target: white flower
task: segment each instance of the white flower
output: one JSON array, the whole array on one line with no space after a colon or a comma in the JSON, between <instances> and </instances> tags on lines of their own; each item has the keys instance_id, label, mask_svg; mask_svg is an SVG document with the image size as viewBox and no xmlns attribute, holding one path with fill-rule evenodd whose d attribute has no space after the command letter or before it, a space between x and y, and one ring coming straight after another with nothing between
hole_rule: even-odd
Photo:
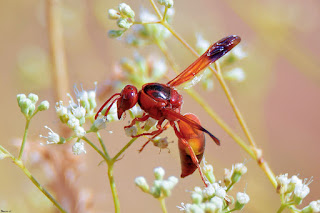
<instances>
[{"instance_id":1,"label":"white flower","mask_svg":"<svg viewBox=\"0 0 320 213\"><path fill-rule=\"evenodd\" d=\"M287 174L280 175L276 177L276 179L278 186L277 190L279 190L279 193L282 194L286 192L287 192L288 188L288 184L290 183L290 179L288 179L288 174L286 173Z\"/></svg>"},{"instance_id":2,"label":"white flower","mask_svg":"<svg viewBox=\"0 0 320 213\"><path fill-rule=\"evenodd\" d=\"M78 105L75 109L72 105L72 103L70 100L70 106L72 110L72 114L77 118L80 119L84 117L85 117L86 113L86 109L80 105L80 99L78 99Z\"/></svg>"},{"instance_id":3,"label":"white flower","mask_svg":"<svg viewBox=\"0 0 320 213\"><path fill-rule=\"evenodd\" d=\"M62 101L58 101L60 102L57 102L55 107L57 115L60 117L64 116L68 114L68 110L67 107L63 106L63 102Z\"/></svg>"},{"instance_id":4,"label":"white flower","mask_svg":"<svg viewBox=\"0 0 320 213\"><path fill-rule=\"evenodd\" d=\"M249 196L245 193L239 192L238 192L236 196L237 201L241 204L243 205L247 204L250 200Z\"/></svg>"},{"instance_id":5,"label":"white flower","mask_svg":"<svg viewBox=\"0 0 320 213\"><path fill-rule=\"evenodd\" d=\"M295 196L301 199L303 199L309 194L310 190L308 186L304 184L296 184L294 191Z\"/></svg>"},{"instance_id":6,"label":"white flower","mask_svg":"<svg viewBox=\"0 0 320 213\"><path fill-rule=\"evenodd\" d=\"M217 196L214 197L209 201L215 205L217 209L222 209L223 207L223 200L219 197L215 197Z\"/></svg>"},{"instance_id":7,"label":"white flower","mask_svg":"<svg viewBox=\"0 0 320 213\"><path fill-rule=\"evenodd\" d=\"M309 205L312 210L312 212L320 212L320 200L316 201L309 202L311 203Z\"/></svg>"},{"instance_id":8,"label":"white flower","mask_svg":"<svg viewBox=\"0 0 320 213\"><path fill-rule=\"evenodd\" d=\"M79 126L77 126L74 130L75 135L80 138L84 136L86 133L86 132L83 127Z\"/></svg>"},{"instance_id":9,"label":"white flower","mask_svg":"<svg viewBox=\"0 0 320 213\"><path fill-rule=\"evenodd\" d=\"M210 184L205 188L203 189L203 193L206 197L210 197L213 196L216 191L212 184Z\"/></svg>"},{"instance_id":10,"label":"white flower","mask_svg":"<svg viewBox=\"0 0 320 213\"><path fill-rule=\"evenodd\" d=\"M215 191L215 195L223 199L225 198L226 194L226 192L224 188L222 187L217 183L213 183L212 186L214 187Z\"/></svg>"},{"instance_id":11,"label":"white flower","mask_svg":"<svg viewBox=\"0 0 320 213\"><path fill-rule=\"evenodd\" d=\"M49 126L44 126L45 128L49 130L48 135L47 137L46 136L40 135L40 137L45 138L47 138L47 145L48 144L55 144L60 142L60 136L56 133L52 131L53 130L48 127Z\"/></svg>"},{"instance_id":12,"label":"white flower","mask_svg":"<svg viewBox=\"0 0 320 213\"><path fill-rule=\"evenodd\" d=\"M74 155L79 155L83 153L85 154L86 152L84 145L84 142L80 141L82 142L76 142L72 147L72 151Z\"/></svg>"}]
</instances>

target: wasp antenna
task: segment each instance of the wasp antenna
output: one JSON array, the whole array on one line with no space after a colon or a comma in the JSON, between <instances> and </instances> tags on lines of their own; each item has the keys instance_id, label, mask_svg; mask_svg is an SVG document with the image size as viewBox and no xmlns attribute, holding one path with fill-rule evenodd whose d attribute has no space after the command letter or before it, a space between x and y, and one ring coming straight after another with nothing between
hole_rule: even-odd
<instances>
[{"instance_id":1,"label":"wasp antenna","mask_svg":"<svg viewBox=\"0 0 320 213\"><path fill-rule=\"evenodd\" d=\"M99 114L104 108L111 100L112 99L116 96L120 96L122 94L118 93L116 93L110 97L100 108L97 112L95 116L95 119L98 119L96 118L100 115ZM108 108L108 111L107 109L106 113L108 112L115 101L115 100L119 99L118 98L114 100Z\"/></svg>"}]
</instances>

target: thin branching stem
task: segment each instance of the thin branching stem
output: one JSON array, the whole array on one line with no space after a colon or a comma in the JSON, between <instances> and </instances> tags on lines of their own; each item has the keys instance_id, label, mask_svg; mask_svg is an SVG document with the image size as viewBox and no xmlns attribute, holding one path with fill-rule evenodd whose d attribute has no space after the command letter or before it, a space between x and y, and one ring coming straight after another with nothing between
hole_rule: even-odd
<instances>
[{"instance_id":1,"label":"thin branching stem","mask_svg":"<svg viewBox=\"0 0 320 213\"><path fill-rule=\"evenodd\" d=\"M30 172L24 165L22 161L11 156L12 159L15 164L21 168L21 169L33 183L52 203L58 208L60 212L66 213L67 211L63 209L63 208L45 188L38 182Z\"/></svg>"},{"instance_id":2,"label":"thin branching stem","mask_svg":"<svg viewBox=\"0 0 320 213\"><path fill-rule=\"evenodd\" d=\"M99 132L96 132L96 134L97 136L103 151L106 157L106 158L110 159L110 157L108 153L104 143Z\"/></svg>"},{"instance_id":3,"label":"thin branching stem","mask_svg":"<svg viewBox=\"0 0 320 213\"><path fill-rule=\"evenodd\" d=\"M161 207L163 213L167 213L166 204L165 205L165 200L166 199L162 198L157 199L159 200Z\"/></svg>"},{"instance_id":4,"label":"thin branching stem","mask_svg":"<svg viewBox=\"0 0 320 213\"><path fill-rule=\"evenodd\" d=\"M139 138L133 138L118 152L112 159L112 161L117 161L120 155L128 148L130 147L128 146L131 146L134 141L138 139Z\"/></svg>"},{"instance_id":5,"label":"thin branching stem","mask_svg":"<svg viewBox=\"0 0 320 213\"><path fill-rule=\"evenodd\" d=\"M111 190L113 198L115 210L115 213L120 213L120 204L116 187L114 179L113 172L114 161L108 161L108 177Z\"/></svg>"},{"instance_id":6,"label":"thin branching stem","mask_svg":"<svg viewBox=\"0 0 320 213\"><path fill-rule=\"evenodd\" d=\"M150 2L152 6L156 12L160 20L164 20L163 19L162 15L160 11L156 5L154 1L155 0L150 0Z\"/></svg>"},{"instance_id":7,"label":"thin branching stem","mask_svg":"<svg viewBox=\"0 0 320 213\"><path fill-rule=\"evenodd\" d=\"M108 159L107 158L101 150L92 142L87 138L86 137L82 137L81 139L87 142L100 156L106 161L110 160Z\"/></svg>"},{"instance_id":8,"label":"thin branching stem","mask_svg":"<svg viewBox=\"0 0 320 213\"><path fill-rule=\"evenodd\" d=\"M22 142L19 153L18 160L20 160L22 156L24 149L26 141L27 136L30 123L31 119L27 118L26 117L26 121L24 133L23 137Z\"/></svg>"}]
</instances>

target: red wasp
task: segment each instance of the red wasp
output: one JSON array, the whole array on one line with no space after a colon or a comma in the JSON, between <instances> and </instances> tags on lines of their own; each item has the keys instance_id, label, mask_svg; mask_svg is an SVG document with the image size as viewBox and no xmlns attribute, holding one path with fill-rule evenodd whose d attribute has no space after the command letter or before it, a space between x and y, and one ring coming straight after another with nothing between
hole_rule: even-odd
<instances>
[{"instance_id":1,"label":"red wasp","mask_svg":"<svg viewBox=\"0 0 320 213\"><path fill-rule=\"evenodd\" d=\"M143 147L151 140L163 132L167 128L169 124L173 127L176 135L179 139L179 146L182 166L182 170L181 178L191 174L198 168L202 179L206 185L204 178L199 165L204 151L204 136L203 132L208 134L217 145L221 145L219 139L201 126L200 122L195 115L181 115L180 112L183 101L182 97L174 87L191 80L195 75L227 53L241 41L240 36L232 35L222 39L210 46L208 50L187 68L176 77L166 84L154 83L150 83L144 84L139 92L135 86L129 85L125 86L121 93L117 93L110 97L100 108L95 117L96 119L99 114L110 101L115 98L108 107L105 113L107 115L112 105L117 101L117 111L118 119L120 119L123 113L130 109L138 103L144 111L143 116L134 118L130 124L124 128L132 127L137 122L144 122L150 117L158 120L155 131L147 133L140 134L132 137L139 137L144 135L148 135L152 136ZM190 157L194 167L189 170L186 168L191 165ZM168 121L163 127L162 124L166 120ZM179 129L176 127L178 122ZM190 144L192 140L194 144Z\"/></svg>"}]
</instances>

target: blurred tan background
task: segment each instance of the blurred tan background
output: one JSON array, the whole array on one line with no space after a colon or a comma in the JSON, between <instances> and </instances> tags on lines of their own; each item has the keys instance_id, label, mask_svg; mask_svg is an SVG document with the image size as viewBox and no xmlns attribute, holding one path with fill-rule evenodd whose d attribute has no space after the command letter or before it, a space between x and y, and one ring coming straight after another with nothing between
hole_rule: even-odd
<instances>
[{"instance_id":1,"label":"blurred tan background","mask_svg":"<svg viewBox=\"0 0 320 213\"><path fill-rule=\"evenodd\" d=\"M222 1L202 0L200 1L175 1L175 12L173 26L190 44L195 45L195 32L200 32L209 42L214 42L227 35L236 34L242 36L242 46L249 56L238 64L245 70L247 78L243 83L228 82L235 99L247 122L249 127L275 174L288 173L290 177L295 174L300 174L299 178L309 178L313 176L314 182L310 185L311 191L302 206L307 205L310 201L320 199L320 145L319 141L320 131L320 44L319 40L320 26L320 1L279 0L263 1L234 0ZM17 93L38 93L40 101L46 99L52 104L50 110L38 114L31 123L29 138L37 141L39 134L46 134L45 124L57 131L59 122L55 114L54 105L54 91L49 63L50 59L46 19L45 0L29 0L27 1L1 1L0 14L1 38L0 42L1 78L0 88L2 100L1 109L1 144L13 153L18 153L12 144L13 138L22 137L25 123L16 101ZM94 0L90 1L78 0L64 0L63 14L66 56L70 87L82 83L85 89L94 89L94 81L102 82L111 76L115 64L123 57L132 57L135 50L118 41L107 38L107 30L116 28L115 23L107 18L107 9L116 7L121 1ZM247 161L248 172L236 187L231 194L245 189L251 200L242 212L275 212L280 205L279 197L266 177L257 165L218 125L213 122L199 105L182 91L184 98L183 113L192 112L198 115L204 126L209 128L223 142L220 148L208 140L205 156L208 162L214 166L217 179L223 179L224 168L230 168L233 163ZM123 159L116 164L114 174L119 193L122 212L161 212L158 202L152 197L141 192L134 184L134 178L141 175L146 177L149 182L153 181L152 169L158 166L165 168L167 176L180 176L180 165L175 136L171 130L164 133L176 142L170 145L171 154L165 150L160 153L158 149L150 145L140 155L137 151L145 140L141 139L126 151ZM30 198L43 199L42 195L20 170L8 159L0 161L0 209L18 212L40 211L36 203L28 202ZM105 164L98 166L101 159L90 147L86 146L87 154L78 156L84 160L86 168L77 181L78 187L88 189L93 195L93 212L113 212L113 203L106 174L107 168ZM244 135L217 81L213 92L203 92L199 86L195 86L218 113L245 139ZM176 206L183 202L190 202L190 194L184 190L192 190L195 185L203 186L199 175L196 171L192 176L181 180L167 201L168 212L178 212ZM115 153L129 141L122 129L126 122L113 123L107 127L113 134L104 131L103 136L110 154ZM196 59L173 37L167 40L171 53L181 70ZM148 0L131 1L125 1L138 13L140 7L152 9ZM162 56L156 46L150 46L140 54L146 55L152 52ZM40 182L45 182L42 172L33 167L32 171ZM56 150L53 145L46 148Z\"/></svg>"}]
</instances>

